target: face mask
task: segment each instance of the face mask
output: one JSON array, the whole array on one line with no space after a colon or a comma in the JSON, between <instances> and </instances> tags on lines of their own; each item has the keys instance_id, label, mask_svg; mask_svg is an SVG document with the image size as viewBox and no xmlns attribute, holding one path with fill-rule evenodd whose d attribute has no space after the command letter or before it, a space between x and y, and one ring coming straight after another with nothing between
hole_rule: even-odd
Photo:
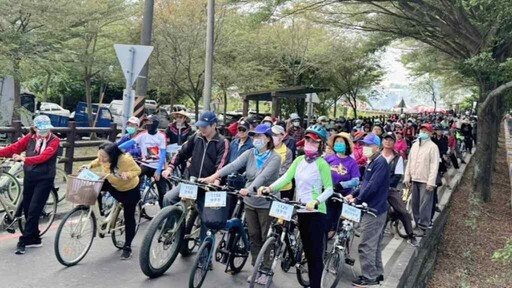
<instances>
[{"instance_id":1,"label":"face mask","mask_svg":"<svg viewBox=\"0 0 512 288\"><path fill-rule=\"evenodd\" d=\"M318 147L312 143L310 143L306 141L304 148L304 150L305 154L308 159L314 159L314 158L318 157L319 154Z\"/></svg>"},{"instance_id":2,"label":"face mask","mask_svg":"<svg viewBox=\"0 0 512 288\"><path fill-rule=\"evenodd\" d=\"M254 139L253 141L253 145L256 149L260 150L265 147L266 144L264 140L262 139Z\"/></svg>"},{"instance_id":3,"label":"face mask","mask_svg":"<svg viewBox=\"0 0 512 288\"><path fill-rule=\"evenodd\" d=\"M338 142L340 143L335 143L334 147L334 151L337 153L345 154L346 150L346 144L344 143Z\"/></svg>"},{"instance_id":4,"label":"face mask","mask_svg":"<svg viewBox=\"0 0 512 288\"><path fill-rule=\"evenodd\" d=\"M267 127L271 127L272 125L272 123L268 122L264 122L263 125L265 125Z\"/></svg>"},{"instance_id":5,"label":"face mask","mask_svg":"<svg viewBox=\"0 0 512 288\"><path fill-rule=\"evenodd\" d=\"M273 142L275 146L279 145L281 143L280 138L281 137L276 136L272 136Z\"/></svg>"},{"instance_id":6,"label":"face mask","mask_svg":"<svg viewBox=\"0 0 512 288\"><path fill-rule=\"evenodd\" d=\"M356 127L359 128L361 127L361 124L356 124Z\"/></svg>"},{"instance_id":7,"label":"face mask","mask_svg":"<svg viewBox=\"0 0 512 288\"><path fill-rule=\"evenodd\" d=\"M407 126L410 126L408 127L412 126L412 123L407 123Z\"/></svg>"},{"instance_id":8,"label":"face mask","mask_svg":"<svg viewBox=\"0 0 512 288\"><path fill-rule=\"evenodd\" d=\"M293 122L293 126L295 127L299 127L300 126L300 122L296 121L298 122Z\"/></svg>"},{"instance_id":9,"label":"face mask","mask_svg":"<svg viewBox=\"0 0 512 288\"><path fill-rule=\"evenodd\" d=\"M128 127L127 126L126 131L129 135L134 135L137 131L137 129L133 127Z\"/></svg>"},{"instance_id":10,"label":"face mask","mask_svg":"<svg viewBox=\"0 0 512 288\"><path fill-rule=\"evenodd\" d=\"M419 133L418 138L422 140L427 140L429 137L430 136L426 133Z\"/></svg>"},{"instance_id":11,"label":"face mask","mask_svg":"<svg viewBox=\"0 0 512 288\"><path fill-rule=\"evenodd\" d=\"M157 133L157 129L159 124L158 122L154 122L152 123L147 125L147 130L150 135L155 135Z\"/></svg>"},{"instance_id":12,"label":"face mask","mask_svg":"<svg viewBox=\"0 0 512 288\"><path fill-rule=\"evenodd\" d=\"M49 132L49 130L47 129L38 129L36 132L37 135L41 137L44 137L48 136Z\"/></svg>"},{"instance_id":13,"label":"face mask","mask_svg":"<svg viewBox=\"0 0 512 288\"><path fill-rule=\"evenodd\" d=\"M374 154L373 151L372 147L365 147L367 146L363 147L363 151L362 151L364 156L368 158L369 158Z\"/></svg>"}]
</instances>

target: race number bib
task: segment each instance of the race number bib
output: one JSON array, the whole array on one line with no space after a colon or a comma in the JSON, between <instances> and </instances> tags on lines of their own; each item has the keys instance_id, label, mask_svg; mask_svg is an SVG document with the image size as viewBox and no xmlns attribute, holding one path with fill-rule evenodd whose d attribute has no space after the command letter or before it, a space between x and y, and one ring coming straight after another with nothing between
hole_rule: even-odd
<instances>
[{"instance_id":1,"label":"race number bib","mask_svg":"<svg viewBox=\"0 0 512 288\"><path fill-rule=\"evenodd\" d=\"M344 204L342 207L342 212L341 216L346 219L352 221L356 222L360 222L361 216L361 210L357 208L347 204Z\"/></svg>"},{"instance_id":2,"label":"race number bib","mask_svg":"<svg viewBox=\"0 0 512 288\"><path fill-rule=\"evenodd\" d=\"M208 192L206 193L205 194L205 207L212 207L216 208L221 207L226 207L227 192Z\"/></svg>"},{"instance_id":3,"label":"race number bib","mask_svg":"<svg viewBox=\"0 0 512 288\"><path fill-rule=\"evenodd\" d=\"M294 209L294 206L276 201L273 201L270 211L269 215L272 217L285 220L287 221L291 221Z\"/></svg>"},{"instance_id":4,"label":"race number bib","mask_svg":"<svg viewBox=\"0 0 512 288\"><path fill-rule=\"evenodd\" d=\"M180 198L182 198L196 200L197 198L198 187L196 185L186 184L180 184L180 189L179 194Z\"/></svg>"}]
</instances>

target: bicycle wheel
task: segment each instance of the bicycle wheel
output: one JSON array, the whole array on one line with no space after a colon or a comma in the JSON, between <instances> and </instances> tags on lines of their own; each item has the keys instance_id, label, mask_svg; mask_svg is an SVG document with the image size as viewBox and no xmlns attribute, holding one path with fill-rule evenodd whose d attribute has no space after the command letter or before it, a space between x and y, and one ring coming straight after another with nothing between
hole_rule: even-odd
<instances>
[{"instance_id":1,"label":"bicycle wheel","mask_svg":"<svg viewBox=\"0 0 512 288\"><path fill-rule=\"evenodd\" d=\"M333 245L332 252L328 254L324 262L324 268L322 273L321 286L323 288L336 288L342 276L342 271L345 261L345 255L344 251L340 249Z\"/></svg>"},{"instance_id":2,"label":"bicycle wheel","mask_svg":"<svg viewBox=\"0 0 512 288\"><path fill-rule=\"evenodd\" d=\"M65 199L65 194L67 187L67 176L66 172L62 169L57 167L56 171L56 175L54 183L54 188L57 188L58 200L59 203Z\"/></svg>"},{"instance_id":3,"label":"bicycle wheel","mask_svg":"<svg viewBox=\"0 0 512 288\"><path fill-rule=\"evenodd\" d=\"M253 288L259 285L256 281L260 275L267 275L269 278L265 287L267 288L271 286L272 279L273 277L272 264L278 255L279 251L279 245L278 241L276 237L272 236L266 240L259 253L256 261L254 267L249 287ZM264 262L268 261L267 264Z\"/></svg>"},{"instance_id":4,"label":"bicycle wheel","mask_svg":"<svg viewBox=\"0 0 512 288\"><path fill-rule=\"evenodd\" d=\"M124 235L125 233L124 210L120 207L122 206L118 206L113 213L112 222L113 223L110 231L111 237L113 243L116 248L121 249L124 247L125 243Z\"/></svg>"},{"instance_id":5,"label":"bicycle wheel","mask_svg":"<svg viewBox=\"0 0 512 288\"><path fill-rule=\"evenodd\" d=\"M247 260L248 256L249 247L247 247L239 233L236 233L232 244L230 249L230 253L229 266L233 273L236 274L240 272L243 268Z\"/></svg>"},{"instance_id":6,"label":"bicycle wheel","mask_svg":"<svg viewBox=\"0 0 512 288\"><path fill-rule=\"evenodd\" d=\"M78 206L68 213L60 224L55 237L54 250L57 259L63 266L72 266L77 264L85 257L92 245L96 231L96 221L94 213L89 212L90 208L85 206Z\"/></svg>"},{"instance_id":7,"label":"bicycle wheel","mask_svg":"<svg viewBox=\"0 0 512 288\"><path fill-rule=\"evenodd\" d=\"M198 218L198 211L192 208L189 213L186 222L184 233L184 241L181 246L180 250L180 254L184 257L186 257L190 255L198 244L199 235L201 224L200 216Z\"/></svg>"},{"instance_id":8,"label":"bicycle wheel","mask_svg":"<svg viewBox=\"0 0 512 288\"><path fill-rule=\"evenodd\" d=\"M408 234L406 233L405 228L401 220L396 220L391 223L394 233L398 235L402 238L406 239L408 238Z\"/></svg>"},{"instance_id":9,"label":"bicycle wheel","mask_svg":"<svg viewBox=\"0 0 512 288\"><path fill-rule=\"evenodd\" d=\"M142 203L142 209L141 209L143 217L149 220L151 220L157 215L160 210L160 207L158 201L159 197L157 188L155 182L152 182L150 187L145 189L143 196Z\"/></svg>"},{"instance_id":10,"label":"bicycle wheel","mask_svg":"<svg viewBox=\"0 0 512 288\"><path fill-rule=\"evenodd\" d=\"M21 195L21 187L20 183L16 177L6 172L0 173L0 197L2 198L0 201L4 201L8 205L12 205L12 206L16 205ZM1 210L0 212L4 211L3 207L0 206Z\"/></svg>"},{"instance_id":11,"label":"bicycle wheel","mask_svg":"<svg viewBox=\"0 0 512 288\"><path fill-rule=\"evenodd\" d=\"M297 253L296 255L297 259L296 274L299 284L304 287L309 287L310 283L308 271L308 267L307 260L303 251L302 240L300 239L298 240Z\"/></svg>"},{"instance_id":12,"label":"bicycle wheel","mask_svg":"<svg viewBox=\"0 0 512 288\"><path fill-rule=\"evenodd\" d=\"M179 222L183 212L181 208L176 206L170 206L161 210L159 214L152 220L144 237L141 246L139 260L139 264L144 274L150 278L154 278L162 275L172 264L176 258L183 240L184 224Z\"/></svg>"},{"instance_id":13,"label":"bicycle wheel","mask_svg":"<svg viewBox=\"0 0 512 288\"><path fill-rule=\"evenodd\" d=\"M189 278L189 288L197 288L201 287L205 279L207 273L211 264L211 256L213 248L213 238L207 237L203 242L198 251L198 256L195 261L194 265ZM211 237L215 237L214 235Z\"/></svg>"},{"instance_id":14,"label":"bicycle wheel","mask_svg":"<svg viewBox=\"0 0 512 288\"><path fill-rule=\"evenodd\" d=\"M38 227L39 231L39 235L42 236L49 230L55 219L56 214L58 205L57 202L57 192L53 189L52 189L47 200L39 219L39 225ZM26 217L22 216L18 218L18 225L21 233L23 233L25 225L25 218Z\"/></svg>"}]
</instances>

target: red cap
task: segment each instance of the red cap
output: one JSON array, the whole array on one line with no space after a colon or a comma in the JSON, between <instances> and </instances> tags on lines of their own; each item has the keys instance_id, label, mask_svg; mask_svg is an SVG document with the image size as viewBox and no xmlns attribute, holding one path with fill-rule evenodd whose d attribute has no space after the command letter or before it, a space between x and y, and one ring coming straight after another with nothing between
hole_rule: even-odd
<instances>
[{"instance_id":1,"label":"red cap","mask_svg":"<svg viewBox=\"0 0 512 288\"><path fill-rule=\"evenodd\" d=\"M308 137L312 139L316 142L320 142L322 141L320 137L317 134L313 133L306 133L305 136L305 138L309 138Z\"/></svg>"},{"instance_id":2,"label":"red cap","mask_svg":"<svg viewBox=\"0 0 512 288\"><path fill-rule=\"evenodd\" d=\"M300 140L300 141L296 143L296 147L304 147L305 141L305 139L304 139Z\"/></svg>"},{"instance_id":3,"label":"red cap","mask_svg":"<svg viewBox=\"0 0 512 288\"><path fill-rule=\"evenodd\" d=\"M433 129L431 124L422 124L420 127L420 129L423 128L427 129L430 133L431 131L432 133Z\"/></svg>"}]
</instances>

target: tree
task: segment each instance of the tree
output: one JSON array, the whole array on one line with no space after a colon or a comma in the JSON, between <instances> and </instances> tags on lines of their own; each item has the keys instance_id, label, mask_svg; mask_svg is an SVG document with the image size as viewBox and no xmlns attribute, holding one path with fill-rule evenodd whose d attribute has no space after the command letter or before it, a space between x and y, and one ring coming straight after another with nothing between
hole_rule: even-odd
<instances>
[{"instance_id":1,"label":"tree","mask_svg":"<svg viewBox=\"0 0 512 288\"><path fill-rule=\"evenodd\" d=\"M439 80L435 79L427 74L420 77L416 77L414 80L414 89L418 92L420 97L425 97L428 102L432 102L434 106L434 112L436 112L437 104L440 99L439 94L440 89L439 84Z\"/></svg>"},{"instance_id":2,"label":"tree","mask_svg":"<svg viewBox=\"0 0 512 288\"><path fill-rule=\"evenodd\" d=\"M365 45L364 39L359 39L353 40L345 39L345 41L340 41L337 45L333 46L329 63L326 67L330 76L330 83L339 98L339 96L349 104L353 111L355 119L357 116L357 106L359 101L368 102L368 94L364 92L382 79L384 73L379 64L379 57L373 53L368 51Z\"/></svg>"}]
</instances>

